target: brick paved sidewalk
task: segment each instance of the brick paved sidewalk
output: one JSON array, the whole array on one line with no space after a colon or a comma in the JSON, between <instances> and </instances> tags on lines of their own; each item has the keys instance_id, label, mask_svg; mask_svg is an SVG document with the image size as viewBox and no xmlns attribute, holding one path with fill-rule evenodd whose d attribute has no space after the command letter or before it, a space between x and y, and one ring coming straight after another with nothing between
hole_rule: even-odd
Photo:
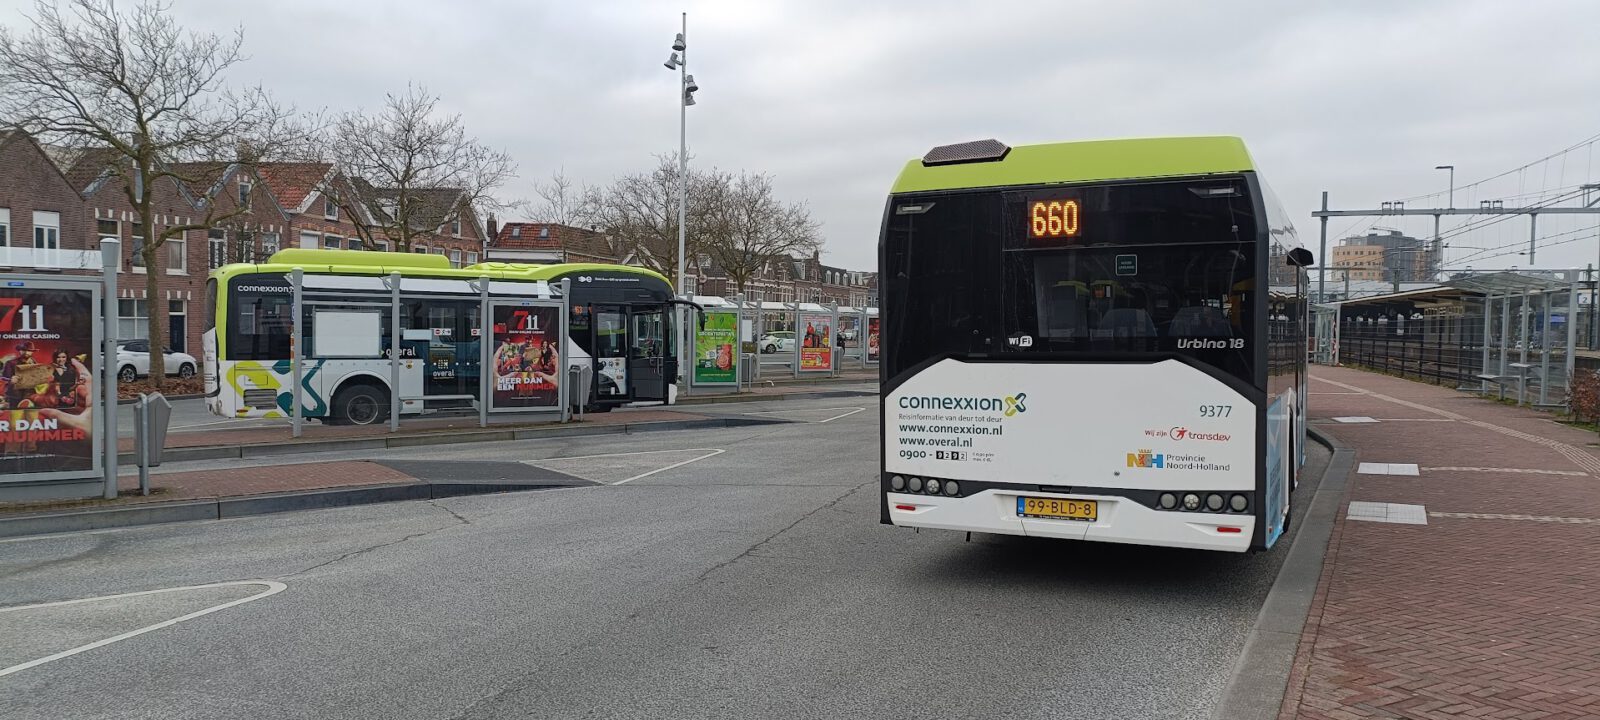
<instances>
[{"instance_id":1,"label":"brick paved sidewalk","mask_svg":"<svg viewBox=\"0 0 1600 720\"><path fill-rule=\"evenodd\" d=\"M1353 520L1342 507L1291 677L1280 720L1353 720L1363 718L1503 718L1556 720L1600 717L1600 454L1595 434L1559 424L1548 414L1504 405L1452 390L1349 369L1317 367L1313 369L1309 402L1313 424L1357 451L1356 463L1417 464L1418 475L1357 473L1351 480L1349 501L1425 505L1425 525ZM1376 418L1376 423L1339 423L1334 417Z\"/></svg>"}]
</instances>

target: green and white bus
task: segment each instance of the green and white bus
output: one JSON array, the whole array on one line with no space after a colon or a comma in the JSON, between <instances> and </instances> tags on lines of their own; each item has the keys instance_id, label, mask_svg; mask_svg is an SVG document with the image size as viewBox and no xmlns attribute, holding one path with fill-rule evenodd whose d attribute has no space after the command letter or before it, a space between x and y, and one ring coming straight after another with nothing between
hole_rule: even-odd
<instances>
[{"instance_id":1,"label":"green and white bus","mask_svg":"<svg viewBox=\"0 0 1600 720\"><path fill-rule=\"evenodd\" d=\"M644 268L600 264L529 265L489 262L456 269L443 256L387 252L287 249L258 264L229 264L211 272L208 282L208 325L204 335L204 374L210 411L225 418L288 417L292 410L292 269L301 268L304 297L303 416L335 424L370 424L388 419L391 403L389 275L401 274L401 414L405 415L478 406L480 399L482 303L474 282L488 277L491 301L559 299L560 280L571 279L570 313L566 323L571 358L546 357L546 374L559 382L575 364L591 373L589 397L573 399L591 412L631 403L675 403L677 372L672 333L674 295L667 278ZM339 309L342 305L379 314L380 341L362 353L318 349L317 309Z\"/></svg>"},{"instance_id":2,"label":"green and white bus","mask_svg":"<svg viewBox=\"0 0 1600 720\"><path fill-rule=\"evenodd\" d=\"M1064 143L1011 147L992 140L940 147L903 167L887 203L880 244L881 364L881 521L897 526L1232 551L1265 550L1281 538L1291 514L1291 493L1304 460L1307 251L1237 137L1186 137Z\"/></svg>"}]
</instances>

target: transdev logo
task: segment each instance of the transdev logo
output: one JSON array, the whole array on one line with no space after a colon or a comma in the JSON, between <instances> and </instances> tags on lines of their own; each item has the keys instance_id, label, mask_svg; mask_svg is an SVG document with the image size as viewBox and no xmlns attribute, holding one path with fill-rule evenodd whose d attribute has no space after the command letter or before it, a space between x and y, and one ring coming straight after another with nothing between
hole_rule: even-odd
<instances>
[{"instance_id":1,"label":"transdev logo","mask_svg":"<svg viewBox=\"0 0 1600 720\"><path fill-rule=\"evenodd\" d=\"M1005 409L1003 412L1004 416L1011 417L1019 413L1026 412L1026 407L1024 403L1027 397L1026 393L1017 393L1016 395L1004 397Z\"/></svg>"},{"instance_id":2,"label":"transdev logo","mask_svg":"<svg viewBox=\"0 0 1600 720\"><path fill-rule=\"evenodd\" d=\"M1160 469L1164 468L1164 454L1155 453L1150 449L1141 449L1136 452L1126 454L1128 468L1155 468Z\"/></svg>"}]
</instances>

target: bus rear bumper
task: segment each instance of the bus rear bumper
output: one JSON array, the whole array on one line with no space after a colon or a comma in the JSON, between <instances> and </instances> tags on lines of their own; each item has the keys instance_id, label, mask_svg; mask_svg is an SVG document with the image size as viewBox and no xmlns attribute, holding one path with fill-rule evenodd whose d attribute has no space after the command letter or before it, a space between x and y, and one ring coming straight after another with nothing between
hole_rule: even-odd
<instances>
[{"instance_id":1,"label":"bus rear bumper","mask_svg":"<svg viewBox=\"0 0 1600 720\"><path fill-rule=\"evenodd\" d=\"M987 490L975 495L959 498L890 492L887 497L890 522L897 526L1174 547L1243 553L1251 549L1255 519L1253 515L1195 513L1156 510L1121 497L1029 492L1028 496L1097 501L1097 519L1093 521L1021 517L1017 515L1017 491Z\"/></svg>"}]
</instances>

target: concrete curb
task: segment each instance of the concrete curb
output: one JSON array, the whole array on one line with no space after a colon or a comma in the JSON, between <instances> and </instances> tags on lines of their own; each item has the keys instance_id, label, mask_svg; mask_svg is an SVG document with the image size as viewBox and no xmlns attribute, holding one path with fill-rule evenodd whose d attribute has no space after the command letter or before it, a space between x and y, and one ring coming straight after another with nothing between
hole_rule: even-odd
<instances>
[{"instance_id":1,"label":"concrete curb","mask_svg":"<svg viewBox=\"0 0 1600 720\"><path fill-rule=\"evenodd\" d=\"M1349 486L1349 477L1354 466L1355 452L1336 439L1308 426L1307 431L1312 439L1334 452L1316 492L1299 521L1302 525L1291 546L1234 668L1219 704L1211 716L1217 720L1275 720L1279 715L1303 629L1320 580L1330 537Z\"/></svg>"},{"instance_id":2,"label":"concrete curb","mask_svg":"<svg viewBox=\"0 0 1600 720\"><path fill-rule=\"evenodd\" d=\"M144 505L98 508L32 514L0 519L0 538L140 526L201 520L215 520L294 511L413 500L424 500L473 495L542 490L575 486L569 483L479 483L444 481L431 483L419 481L410 483L394 483L345 488L331 488L273 494L167 502L154 502Z\"/></svg>"},{"instance_id":3,"label":"concrete curb","mask_svg":"<svg viewBox=\"0 0 1600 720\"><path fill-rule=\"evenodd\" d=\"M162 454L163 463L205 460L256 458L305 453L428 446L434 445L635 433L644 432L781 424L788 421L773 419L743 418L707 418L705 419L663 421L606 425L572 425L531 428L516 428L469 430L360 438L294 441L274 443L220 445L165 449ZM133 452L119 453L119 464L134 465L138 460Z\"/></svg>"}]
</instances>

